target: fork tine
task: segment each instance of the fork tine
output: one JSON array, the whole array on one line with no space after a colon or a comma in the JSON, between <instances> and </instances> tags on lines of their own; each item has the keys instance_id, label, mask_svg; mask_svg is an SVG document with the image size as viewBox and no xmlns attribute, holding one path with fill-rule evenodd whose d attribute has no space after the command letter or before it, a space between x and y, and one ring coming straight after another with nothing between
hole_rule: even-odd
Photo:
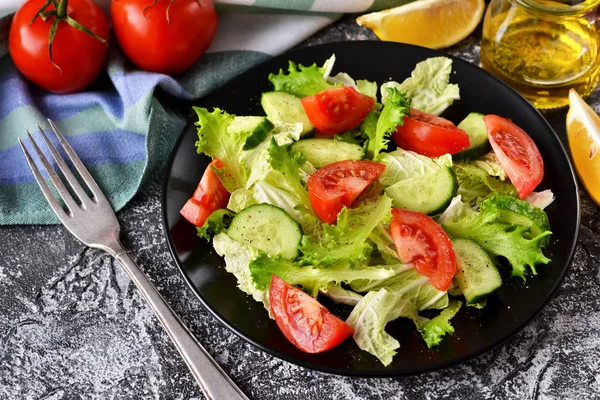
<instances>
[{"instance_id":1,"label":"fork tine","mask_svg":"<svg viewBox=\"0 0 600 400\"><path fill-rule=\"evenodd\" d=\"M73 190L80 200L83 205L89 205L90 198L77 180L77 179L68 166L53 144L49 140L44 130L38 125L37 125L43 139L50 151L57 164L63 175Z\"/></svg>"},{"instance_id":2,"label":"fork tine","mask_svg":"<svg viewBox=\"0 0 600 400\"><path fill-rule=\"evenodd\" d=\"M33 174L35 179L39 186L44 196L57 216L58 216L61 221L64 221L68 217L65 211L60 205L57 200L54 196L49 187L43 178L39 170L35 164L32 158L19 137L18 139L19 143L22 150L25 156L27 162Z\"/></svg>"},{"instance_id":3,"label":"fork tine","mask_svg":"<svg viewBox=\"0 0 600 400\"><path fill-rule=\"evenodd\" d=\"M92 193L96 200L102 200L107 201L103 193L83 163L61 133L59 129L51 119L47 119L51 127L68 156L85 183Z\"/></svg>"},{"instance_id":4,"label":"fork tine","mask_svg":"<svg viewBox=\"0 0 600 400\"><path fill-rule=\"evenodd\" d=\"M26 130L28 137L31 142L36 153L40 159L49 176L51 180L58 192L70 211L70 215L74 214L78 206L59 177L54 170L43 153L38 146L36 142L30 132Z\"/></svg>"}]
</instances>

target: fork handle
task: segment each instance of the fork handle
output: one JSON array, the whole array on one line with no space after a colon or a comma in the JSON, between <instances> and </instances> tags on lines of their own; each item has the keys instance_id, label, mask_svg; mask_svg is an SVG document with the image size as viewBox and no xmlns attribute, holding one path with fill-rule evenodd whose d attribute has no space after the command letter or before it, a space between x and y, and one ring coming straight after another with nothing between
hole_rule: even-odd
<instances>
[{"instance_id":1,"label":"fork handle","mask_svg":"<svg viewBox=\"0 0 600 400\"><path fill-rule=\"evenodd\" d=\"M227 375L196 339L181 320L164 300L157 290L123 248L111 250L112 255L123 267L149 304L186 363L197 382L200 386L205 396L210 400L249 400L244 394Z\"/></svg>"}]
</instances>

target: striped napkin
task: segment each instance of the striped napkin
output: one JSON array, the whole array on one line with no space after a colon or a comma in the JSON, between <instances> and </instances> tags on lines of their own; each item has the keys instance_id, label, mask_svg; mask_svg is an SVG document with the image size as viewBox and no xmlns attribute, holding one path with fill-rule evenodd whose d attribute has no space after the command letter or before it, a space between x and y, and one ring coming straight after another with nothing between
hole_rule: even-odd
<instances>
[{"instance_id":1,"label":"striped napkin","mask_svg":"<svg viewBox=\"0 0 600 400\"><path fill-rule=\"evenodd\" d=\"M174 78L169 76L137 70L125 58L114 41L111 45L107 66L98 83L85 92L58 96L40 89L23 78L15 68L8 53L7 44L11 15L0 18L0 224L50 224L58 222L36 184L16 140L28 129L39 139L37 124L48 130L46 118L53 119L86 165L115 208L119 210L138 192L144 183L152 179L163 167L185 123L184 118L155 96L157 90L174 98L169 101L199 99L251 67L285 51L336 20L344 13L377 10L405 4L413 0L216 0L219 23L216 37L208 52L188 72ZM11 12L11 7L17 8L23 0L2 0L1 13ZM102 0L100 4L106 12L110 1Z\"/></svg>"}]
</instances>

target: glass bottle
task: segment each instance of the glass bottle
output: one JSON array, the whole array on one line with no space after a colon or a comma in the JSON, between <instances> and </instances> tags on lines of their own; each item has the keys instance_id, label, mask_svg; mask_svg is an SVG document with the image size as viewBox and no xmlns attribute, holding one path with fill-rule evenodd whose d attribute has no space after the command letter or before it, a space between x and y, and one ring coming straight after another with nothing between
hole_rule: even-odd
<instances>
[{"instance_id":1,"label":"glass bottle","mask_svg":"<svg viewBox=\"0 0 600 400\"><path fill-rule=\"evenodd\" d=\"M568 105L568 89L573 88L582 96L588 95L597 85L600 72L600 57L598 56L600 16L598 7L600 0L571 1L523 0L492 0L487 9L484 21L481 48L481 64L483 68L501 78L522 94L538 109L551 109Z\"/></svg>"}]
</instances>

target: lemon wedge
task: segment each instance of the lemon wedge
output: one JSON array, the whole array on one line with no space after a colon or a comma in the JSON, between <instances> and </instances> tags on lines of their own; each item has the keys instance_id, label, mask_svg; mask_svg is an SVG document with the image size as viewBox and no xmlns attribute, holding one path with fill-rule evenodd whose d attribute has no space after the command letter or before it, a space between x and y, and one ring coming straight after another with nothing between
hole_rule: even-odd
<instances>
[{"instance_id":1,"label":"lemon wedge","mask_svg":"<svg viewBox=\"0 0 600 400\"><path fill-rule=\"evenodd\" d=\"M600 204L600 118L596 112L585 102L575 90L571 89L569 93L569 103L570 107L566 119L566 128L569 146L574 163L579 177L591 198L595 203Z\"/></svg>"},{"instance_id":2,"label":"lemon wedge","mask_svg":"<svg viewBox=\"0 0 600 400\"><path fill-rule=\"evenodd\" d=\"M370 29L382 40L413 44L435 49L445 48L454 45L472 33L481 20L485 7L484 0L419 0L411 3L394 8L364 15L357 18L357 23Z\"/></svg>"}]
</instances>

